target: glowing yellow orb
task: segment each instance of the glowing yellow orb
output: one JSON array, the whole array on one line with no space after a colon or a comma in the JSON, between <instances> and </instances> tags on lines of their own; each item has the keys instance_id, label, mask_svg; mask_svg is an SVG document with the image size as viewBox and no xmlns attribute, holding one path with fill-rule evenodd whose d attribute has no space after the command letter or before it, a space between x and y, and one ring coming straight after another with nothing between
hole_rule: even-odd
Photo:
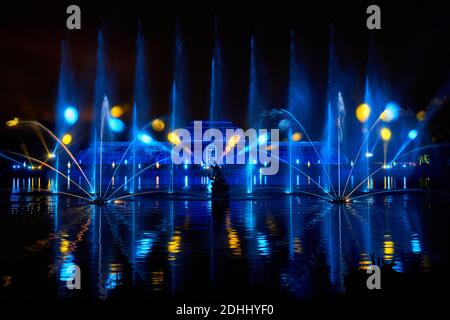
<instances>
[{"instance_id":1,"label":"glowing yellow orb","mask_svg":"<svg viewBox=\"0 0 450 320\"><path fill-rule=\"evenodd\" d=\"M62 138L61 140L63 144L67 145L71 143L72 141L72 136L69 134L65 134Z\"/></svg>"},{"instance_id":2,"label":"glowing yellow orb","mask_svg":"<svg viewBox=\"0 0 450 320\"><path fill-rule=\"evenodd\" d=\"M391 132L387 127L386 129L385 127L381 129L380 134L383 141L389 141L391 138Z\"/></svg>"},{"instance_id":3,"label":"glowing yellow orb","mask_svg":"<svg viewBox=\"0 0 450 320\"><path fill-rule=\"evenodd\" d=\"M291 139L296 142L301 140L302 138L302 134L299 132L295 132L294 134L293 132Z\"/></svg>"},{"instance_id":4,"label":"glowing yellow orb","mask_svg":"<svg viewBox=\"0 0 450 320\"><path fill-rule=\"evenodd\" d=\"M151 124L152 127L154 131L160 132L164 130L165 128L165 124L163 120L159 119L154 119Z\"/></svg>"},{"instance_id":5,"label":"glowing yellow orb","mask_svg":"<svg viewBox=\"0 0 450 320\"><path fill-rule=\"evenodd\" d=\"M417 120L421 122L425 120L426 118L426 112L422 110L418 112L416 116Z\"/></svg>"},{"instance_id":6,"label":"glowing yellow orb","mask_svg":"<svg viewBox=\"0 0 450 320\"><path fill-rule=\"evenodd\" d=\"M117 118L121 117L123 115L124 111L122 107L118 106L114 106L112 107L110 112L112 117Z\"/></svg>"},{"instance_id":7,"label":"glowing yellow orb","mask_svg":"<svg viewBox=\"0 0 450 320\"><path fill-rule=\"evenodd\" d=\"M240 140L240 136L238 135L235 135L231 136L228 142L228 146L231 148L235 146L239 141Z\"/></svg>"},{"instance_id":8,"label":"glowing yellow orb","mask_svg":"<svg viewBox=\"0 0 450 320\"><path fill-rule=\"evenodd\" d=\"M171 142L173 144L177 145L181 143L181 141L179 137L176 133L171 132L171 133L168 134L168 138L169 142Z\"/></svg>"},{"instance_id":9,"label":"glowing yellow orb","mask_svg":"<svg viewBox=\"0 0 450 320\"><path fill-rule=\"evenodd\" d=\"M364 103L360 105L357 108L355 112L356 114L356 118L357 118L359 122L363 123L367 121L370 115L371 111L371 109L369 105Z\"/></svg>"},{"instance_id":10,"label":"glowing yellow orb","mask_svg":"<svg viewBox=\"0 0 450 320\"><path fill-rule=\"evenodd\" d=\"M6 124L8 127L12 127L16 126L19 122L19 119L18 118L14 118L14 119L7 121Z\"/></svg>"}]
</instances>

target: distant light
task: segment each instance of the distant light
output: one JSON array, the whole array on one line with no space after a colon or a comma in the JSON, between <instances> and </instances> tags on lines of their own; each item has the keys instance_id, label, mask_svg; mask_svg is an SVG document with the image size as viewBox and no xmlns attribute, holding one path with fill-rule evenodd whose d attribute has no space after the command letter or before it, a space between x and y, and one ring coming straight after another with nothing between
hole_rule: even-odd
<instances>
[{"instance_id":1,"label":"distant light","mask_svg":"<svg viewBox=\"0 0 450 320\"><path fill-rule=\"evenodd\" d=\"M115 118L110 118L108 122L108 124L110 128L113 132L121 132L124 130L125 126L124 122L122 120Z\"/></svg>"},{"instance_id":2,"label":"distant light","mask_svg":"<svg viewBox=\"0 0 450 320\"><path fill-rule=\"evenodd\" d=\"M171 132L171 133L168 134L168 138L169 142L171 142L173 144L177 145L181 143L181 141L179 137L176 133Z\"/></svg>"},{"instance_id":3,"label":"distant light","mask_svg":"<svg viewBox=\"0 0 450 320\"><path fill-rule=\"evenodd\" d=\"M110 113L112 117L117 118L121 117L123 115L124 111L122 107L118 106L113 106L111 109Z\"/></svg>"},{"instance_id":4,"label":"distant light","mask_svg":"<svg viewBox=\"0 0 450 320\"><path fill-rule=\"evenodd\" d=\"M385 127L381 129L380 134L381 137L384 142L385 140L385 142L390 140L391 138L391 131L387 128Z\"/></svg>"},{"instance_id":5,"label":"distant light","mask_svg":"<svg viewBox=\"0 0 450 320\"><path fill-rule=\"evenodd\" d=\"M363 123L367 121L370 115L371 111L371 109L369 105L365 103L363 103L358 106L355 112L356 114L356 118L357 118L359 122Z\"/></svg>"},{"instance_id":6,"label":"distant light","mask_svg":"<svg viewBox=\"0 0 450 320\"><path fill-rule=\"evenodd\" d=\"M240 136L236 134L231 136L228 142L228 146L230 149L234 147L239 141L240 140Z\"/></svg>"},{"instance_id":7,"label":"distant light","mask_svg":"<svg viewBox=\"0 0 450 320\"><path fill-rule=\"evenodd\" d=\"M150 144L153 140L151 136L145 133L140 133L138 137L138 139L142 142L146 144Z\"/></svg>"},{"instance_id":8,"label":"distant light","mask_svg":"<svg viewBox=\"0 0 450 320\"><path fill-rule=\"evenodd\" d=\"M411 129L413 130L410 130L408 134L408 138L411 140L413 140L417 137L418 133L419 132L415 129Z\"/></svg>"},{"instance_id":9,"label":"distant light","mask_svg":"<svg viewBox=\"0 0 450 320\"><path fill-rule=\"evenodd\" d=\"M47 159L52 159L56 157L57 156L53 153L48 153L47 157L49 158Z\"/></svg>"},{"instance_id":10,"label":"distant light","mask_svg":"<svg viewBox=\"0 0 450 320\"><path fill-rule=\"evenodd\" d=\"M67 145L71 143L72 141L72 136L69 134L65 134L62 138L61 140L63 144Z\"/></svg>"},{"instance_id":11,"label":"distant light","mask_svg":"<svg viewBox=\"0 0 450 320\"><path fill-rule=\"evenodd\" d=\"M160 165L160 164L158 161L155 166L156 166L156 169L159 169Z\"/></svg>"},{"instance_id":12,"label":"distant light","mask_svg":"<svg viewBox=\"0 0 450 320\"><path fill-rule=\"evenodd\" d=\"M152 121L151 125L154 131L160 132L164 130L165 129L165 125L164 121L158 118Z\"/></svg>"},{"instance_id":13,"label":"distant light","mask_svg":"<svg viewBox=\"0 0 450 320\"><path fill-rule=\"evenodd\" d=\"M13 119L6 122L6 124L8 127L12 127L16 126L19 122L19 120L17 117Z\"/></svg>"},{"instance_id":14,"label":"distant light","mask_svg":"<svg viewBox=\"0 0 450 320\"><path fill-rule=\"evenodd\" d=\"M302 138L302 134L300 132L297 132L293 133L291 138L292 140L292 141L296 142L301 140Z\"/></svg>"},{"instance_id":15,"label":"distant light","mask_svg":"<svg viewBox=\"0 0 450 320\"><path fill-rule=\"evenodd\" d=\"M406 168L406 164L401 165L404 167L402 168Z\"/></svg>"},{"instance_id":16,"label":"distant light","mask_svg":"<svg viewBox=\"0 0 450 320\"><path fill-rule=\"evenodd\" d=\"M366 152L365 155L366 159L367 158L373 157L373 153L369 152Z\"/></svg>"},{"instance_id":17,"label":"distant light","mask_svg":"<svg viewBox=\"0 0 450 320\"><path fill-rule=\"evenodd\" d=\"M76 108L72 106L67 106L64 112L64 118L67 124L71 125L75 124L78 120L79 116L78 112Z\"/></svg>"},{"instance_id":18,"label":"distant light","mask_svg":"<svg viewBox=\"0 0 450 320\"><path fill-rule=\"evenodd\" d=\"M426 112L422 110L418 112L416 116L417 120L421 122L425 120L426 118Z\"/></svg>"},{"instance_id":19,"label":"distant light","mask_svg":"<svg viewBox=\"0 0 450 320\"><path fill-rule=\"evenodd\" d=\"M380 116L381 120L385 122L390 122L396 120L399 116L400 110L399 106L395 103L394 102L390 102L386 105L385 109Z\"/></svg>"},{"instance_id":20,"label":"distant light","mask_svg":"<svg viewBox=\"0 0 450 320\"><path fill-rule=\"evenodd\" d=\"M258 138L258 143L261 144L265 144L267 141L267 134L261 134Z\"/></svg>"},{"instance_id":21,"label":"distant light","mask_svg":"<svg viewBox=\"0 0 450 320\"><path fill-rule=\"evenodd\" d=\"M282 119L278 124L278 128L281 130L287 130L291 125L290 121L287 119Z\"/></svg>"},{"instance_id":22,"label":"distant light","mask_svg":"<svg viewBox=\"0 0 450 320\"><path fill-rule=\"evenodd\" d=\"M299 164L299 159L296 159L296 164Z\"/></svg>"}]
</instances>

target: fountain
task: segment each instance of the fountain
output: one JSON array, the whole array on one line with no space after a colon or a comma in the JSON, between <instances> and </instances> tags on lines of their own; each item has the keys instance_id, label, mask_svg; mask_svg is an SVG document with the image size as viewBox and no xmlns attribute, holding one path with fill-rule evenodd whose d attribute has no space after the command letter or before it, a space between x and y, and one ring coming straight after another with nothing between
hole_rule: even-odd
<instances>
[{"instance_id":1,"label":"fountain","mask_svg":"<svg viewBox=\"0 0 450 320\"><path fill-rule=\"evenodd\" d=\"M288 174L272 185L260 176L258 188L257 180L258 164L251 156L252 145L245 149L247 159L240 174L230 180L230 184L244 185L246 193L253 194L265 188L280 189L287 194L302 193L312 195L335 204L344 204L371 192L369 187L363 187L364 194L354 194L378 172L390 169L405 153L412 142L419 148L417 137L433 113L431 107L426 121L421 120L415 125L396 123L407 137L400 144L393 157L389 161L388 147L399 107L373 90L373 85L369 80L369 74L365 77L364 100L356 109L356 120L349 116L351 108L347 102L332 31L329 51L328 82L325 118L321 140L316 142L310 131L312 126L319 127L311 122L313 110L310 105L310 92L304 71L300 62L295 31L291 31L289 69L287 92L287 109L265 109L262 87L263 82L255 37L251 36L250 45L247 122L249 127L257 129L265 125L259 116L264 114L275 115L277 127L286 127L287 136L280 146L286 153L281 153L279 159L285 167ZM77 109L72 106L77 97L71 90L70 64L67 44L63 42L60 75L56 108L57 117L56 134L36 121L16 120L7 121L8 128L24 125L38 128L53 139L56 145L46 161L27 155L17 153L1 154L6 158L11 155L22 157L51 170L79 189L79 194L62 189L55 178L53 192L81 198L93 204L104 204L120 199L157 192L175 194L177 176L181 170L187 170L183 182L188 177L193 185L208 185L207 174L201 171L208 168L184 165L178 167L170 161L171 144L177 144L176 139L165 142L154 140L148 130L148 120L150 101L147 94L145 38L139 24L136 45L136 62L134 78L134 96L127 142L118 142L115 135L124 129L125 123L113 112L108 97L113 97L108 82L103 34L100 30L98 36L97 62L91 143L82 164L81 157L73 154L76 144L72 142L72 136L66 137L73 130L78 118ZM184 51L181 31L178 23L175 33L173 78L171 88L170 115L167 128L169 133L182 126L186 117L186 81ZM211 60L211 74L209 92L209 123L223 121L225 75L222 49L216 26L215 40ZM162 185L167 186L167 190L140 190L142 173L150 171L157 189ZM383 164L372 170L369 160L382 146L383 152ZM445 103L447 87L429 104L436 110ZM124 151L113 157L109 148L126 145ZM307 178L307 187L299 187L299 174ZM142 167L141 158L146 151L151 159ZM68 160L68 170L66 175L60 165ZM346 135L355 127L358 134L354 136ZM118 182L120 173L125 173L122 182ZM295 188L293 179L296 174L298 179Z\"/></svg>"}]
</instances>

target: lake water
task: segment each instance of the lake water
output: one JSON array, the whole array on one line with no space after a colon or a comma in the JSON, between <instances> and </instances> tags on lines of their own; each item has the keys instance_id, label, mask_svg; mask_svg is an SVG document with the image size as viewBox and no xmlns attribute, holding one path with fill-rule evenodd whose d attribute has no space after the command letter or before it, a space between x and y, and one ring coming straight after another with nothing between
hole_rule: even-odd
<instances>
[{"instance_id":1,"label":"lake water","mask_svg":"<svg viewBox=\"0 0 450 320\"><path fill-rule=\"evenodd\" d=\"M297 299L345 296L348 292L347 278L353 268L371 265L371 255L388 263L396 262L394 268L402 277L401 294L418 297L439 296L438 288L447 286L446 270L449 265L449 197L438 193L420 192L382 194L365 197L347 205L334 205L315 197L265 194L248 199L232 199L228 202L216 202L190 197L171 199L160 196L144 197L102 205L88 205L77 199L45 194L13 194L4 190L0 197L0 274L3 284L1 291L1 298L62 299L84 299L88 300L134 298L163 299L167 298L216 299L255 297ZM67 283L73 265L79 266L81 273L81 290L68 290Z\"/></svg>"}]
</instances>

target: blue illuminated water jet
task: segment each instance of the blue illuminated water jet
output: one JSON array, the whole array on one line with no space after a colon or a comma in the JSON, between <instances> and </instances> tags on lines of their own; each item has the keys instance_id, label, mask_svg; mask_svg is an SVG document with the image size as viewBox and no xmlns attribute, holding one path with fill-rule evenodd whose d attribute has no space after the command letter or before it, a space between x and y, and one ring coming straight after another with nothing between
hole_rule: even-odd
<instances>
[{"instance_id":1,"label":"blue illuminated water jet","mask_svg":"<svg viewBox=\"0 0 450 320\"><path fill-rule=\"evenodd\" d=\"M218 33L218 28L217 21L215 21L215 38L213 52L211 60L211 68L210 91L210 96L209 117L210 121L219 121L223 120L223 102L224 98L223 89L224 82L223 75L223 63L222 50L220 41Z\"/></svg>"}]
</instances>

